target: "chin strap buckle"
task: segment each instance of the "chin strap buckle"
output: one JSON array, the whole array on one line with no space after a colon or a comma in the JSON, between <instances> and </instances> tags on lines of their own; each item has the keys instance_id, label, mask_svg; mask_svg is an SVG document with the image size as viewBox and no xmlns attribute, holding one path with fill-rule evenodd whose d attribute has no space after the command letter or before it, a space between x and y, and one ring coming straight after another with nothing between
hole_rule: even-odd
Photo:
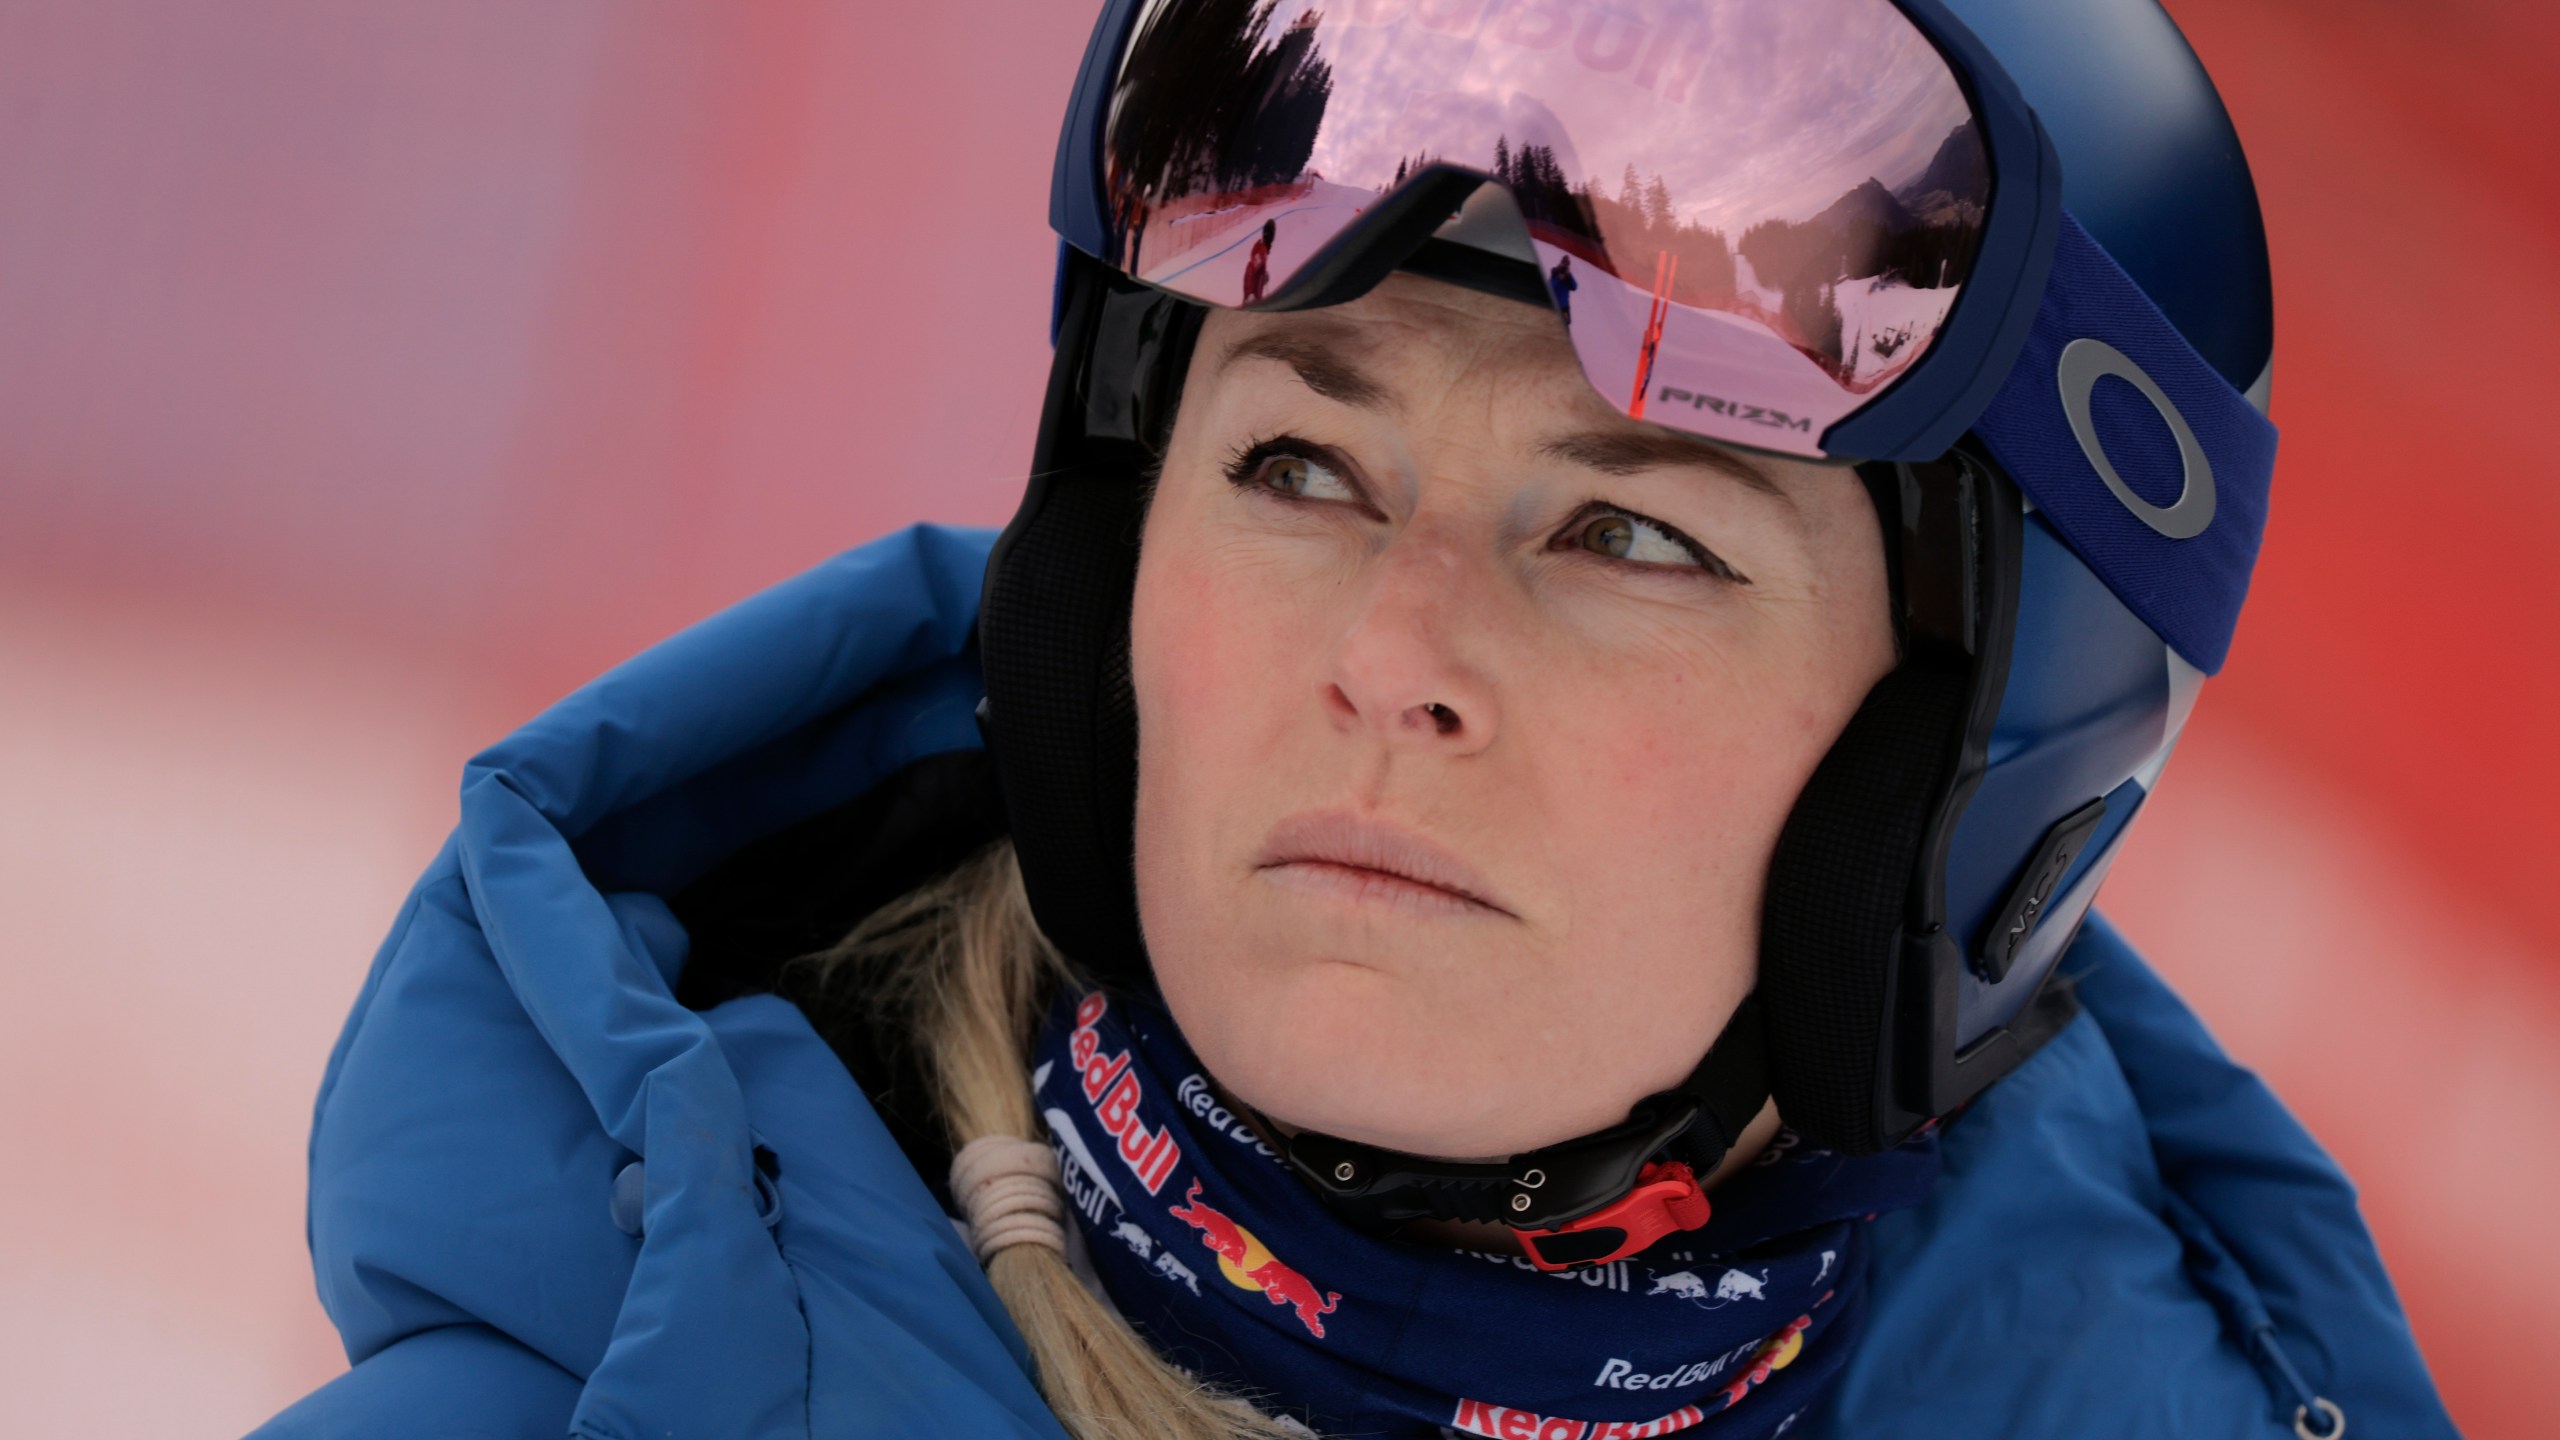
<instances>
[{"instance_id":1,"label":"chin strap buckle","mask_svg":"<svg viewBox=\"0 0 2560 1440\"><path fill-rule=\"evenodd\" d=\"M1621 1199L1597 1211L1552 1228L1514 1230L1526 1255L1541 1271L1564 1272L1610 1263L1639 1253L1673 1231L1698 1229L1708 1223L1711 1206L1691 1166L1677 1160L1644 1164L1635 1187Z\"/></svg>"}]
</instances>

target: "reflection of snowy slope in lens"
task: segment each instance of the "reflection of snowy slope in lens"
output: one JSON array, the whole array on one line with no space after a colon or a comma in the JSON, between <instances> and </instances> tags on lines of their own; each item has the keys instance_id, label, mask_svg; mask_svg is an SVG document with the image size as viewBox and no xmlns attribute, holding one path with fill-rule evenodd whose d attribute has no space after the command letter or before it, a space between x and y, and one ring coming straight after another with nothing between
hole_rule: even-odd
<instances>
[{"instance_id":1,"label":"reflection of snowy slope in lens","mask_svg":"<svg viewBox=\"0 0 2560 1440\"><path fill-rule=\"evenodd\" d=\"M1043 1117L1049 1127L1053 1143L1061 1158L1061 1183L1071 1203L1096 1227L1105 1224L1107 1203L1110 1214L1126 1214L1126 1208L1083 1139L1071 1115L1063 1109L1052 1107L1043 1110Z\"/></svg>"},{"instance_id":2,"label":"reflection of snowy slope in lens","mask_svg":"<svg viewBox=\"0 0 2560 1440\"><path fill-rule=\"evenodd\" d=\"M1742 315L1675 304L1670 308L1653 365L1643 418L1718 439L1795 454L1815 455L1822 432L1856 403L1826 372L1760 322ZM1604 397L1624 408L1631 397L1652 298L1650 287L1630 284L1595 268L1585 269L1570 328L1585 374ZM1536 242L1544 268L1566 253L1542 240Z\"/></svg>"},{"instance_id":3,"label":"reflection of snowy slope in lens","mask_svg":"<svg viewBox=\"0 0 2560 1440\"><path fill-rule=\"evenodd\" d=\"M1745 310L1755 309L1768 314L1775 314L1783 304L1784 296L1779 290L1765 285L1760 281L1756 267L1748 255L1737 252L1733 257L1736 274L1737 303Z\"/></svg>"},{"instance_id":4,"label":"reflection of snowy slope in lens","mask_svg":"<svg viewBox=\"0 0 2560 1440\"><path fill-rule=\"evenodd\" d=\"M1277 292L1296 269L1355 221L1360 212L1379 198L1375 191L1318 180L1200 199L1152 216L1141 239L1139 266L1142 280L1219 304L1234 305L1241 301L1250 254L1266 221L1275 227L1266 291Z\"/></svg>"},{"instance_id":5,"label":"reflection of snowy slope in lens","mask_svg":"<svg viewBox=\"0 0 2560 1440\"><path fill-rule=\"evenodd\" d=\"M1761 285L1748 257L1736 255L1733 310L1677 303L1669 307L1653 362L1642 418L1722 440L1788 453L1818 456L1821 434L1918 361L1951 309L1959 287L1918 289L1884 278L1841 282L1829 292L1840 316L1846 385L1779 332L1784 296ZM1581 283L1570 324L1577 352L1594 389L1623 408L1631 400L1652 301L1650 286L1631 283L1586 263L1575 268ZM1542 239L1535 242L1544 267L1564 252Z\"/></svg>"},{"instance_id":6,"label":"reflection of snowy slope in lens","mask_svg":"<svg viewBox=\"0 0 2560 1440\"><path fill-rule=\"evenodd\" d=\"M1833 294L1840 315L1850 387L1862 395L1871 393L1909 368L1923 354L1951 311L1959 287L1914 288L1884 277L1839 283Z\"/></svg>"}]
</instances>

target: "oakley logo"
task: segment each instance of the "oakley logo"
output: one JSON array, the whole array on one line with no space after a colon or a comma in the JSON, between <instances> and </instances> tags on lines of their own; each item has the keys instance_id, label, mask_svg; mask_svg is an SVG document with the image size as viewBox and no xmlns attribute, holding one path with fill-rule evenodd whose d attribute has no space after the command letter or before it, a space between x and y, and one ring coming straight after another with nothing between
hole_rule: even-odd
<instances>
[{"instance_id":1,"label":"oakley logo","mask_svg":"<svg viewBox=\"0 0 2560 1440\"><path fill-rule=\"evenodd\" d=\"M1657 397L1660 404L1687 403L1694 409L1702 409L1737 420L1773 428L1810 433L1812 423L1810 419L1791 416L1783 412L1757 405L1751 405L1671 387L1663 387Z\"/></svg>"},{"instance_id":2,"label":"oakley logo","mask_svg":"<svg viewBox=\"0 0 2560 1440\"><path fill-rule=\"evenodd\" d=\"M2128 356L2101 341L2082 337L2064 348L2057 367L2058 394L2067 420L2086 458L2114 497L2149 528L2171 540L2186 540L2202 533L2213 521L2217 502L2212 466L2194 432L2159 386ZM2110 375L2132 384L2168 424L2179 446L2183 475L2179 499L2165 508L2148 504L2124 482L2102 447L2091 417L2091 398L2097 381Z\"/></svg>"}]
</instances>

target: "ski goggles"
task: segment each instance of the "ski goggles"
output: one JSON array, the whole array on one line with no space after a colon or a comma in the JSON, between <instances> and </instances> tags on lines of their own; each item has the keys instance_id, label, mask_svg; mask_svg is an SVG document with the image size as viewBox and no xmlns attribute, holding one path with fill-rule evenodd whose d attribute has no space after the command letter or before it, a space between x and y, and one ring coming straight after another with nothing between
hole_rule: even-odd
<instances>
[{"instance_id":1,"label":"ski goggles","mask_svg":"<svg viewBox=\"0 0 2560 1440\"><path fill-rule=\"evenodd\" d=\"M1112 0L1086 59L1059 154L1052 219L1064 240L1134 280L1213 306L1294 310L1351 299L1399 266L1555 308L1594 389L1629 414L1731 444L1809 457L1927 460L1945 452L1989 402L2027 339L2060 226L2060 177L2050 142L2004 72L1937 0Z\"/></svg>"}]
</instances>

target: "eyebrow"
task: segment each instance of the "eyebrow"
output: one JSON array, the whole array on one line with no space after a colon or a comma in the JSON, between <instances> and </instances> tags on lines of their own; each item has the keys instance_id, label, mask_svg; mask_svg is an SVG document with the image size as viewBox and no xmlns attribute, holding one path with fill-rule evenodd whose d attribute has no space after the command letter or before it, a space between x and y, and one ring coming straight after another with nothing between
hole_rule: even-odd
<instances>
[{"instance_id":1,"label":"eyebrow","mask_svg":"<svg viewBox=\"0 0 2560 1440\"><path fill-rule=\"evenodd\" d=\"M1792 504L1792 498L1762 469L1741 456L1701 440L1667 430L1628 431L1590 431L1554 438L1540 447L1546 457L1615 475L1627 475L1658 468L1693 467L1712 469L1766 495Z\"/></svg>"},{"instance_id":2,"label":"eyebrow","mask_svg":"<svg viewBox=\"0 0 2560 1440\"><path fill-rule=\"evenodd\" d=\"M1306 386L1320 396L1353 407L1376 411L1393 411L1400 408L1388 388L1339 352L1341 347L1314 336L1284 331L1266 331L1241 338L1228 348L1220 361L1222 368L1248 358L1270 359L1289 366Z\"/></svg>"}]
</instances>

